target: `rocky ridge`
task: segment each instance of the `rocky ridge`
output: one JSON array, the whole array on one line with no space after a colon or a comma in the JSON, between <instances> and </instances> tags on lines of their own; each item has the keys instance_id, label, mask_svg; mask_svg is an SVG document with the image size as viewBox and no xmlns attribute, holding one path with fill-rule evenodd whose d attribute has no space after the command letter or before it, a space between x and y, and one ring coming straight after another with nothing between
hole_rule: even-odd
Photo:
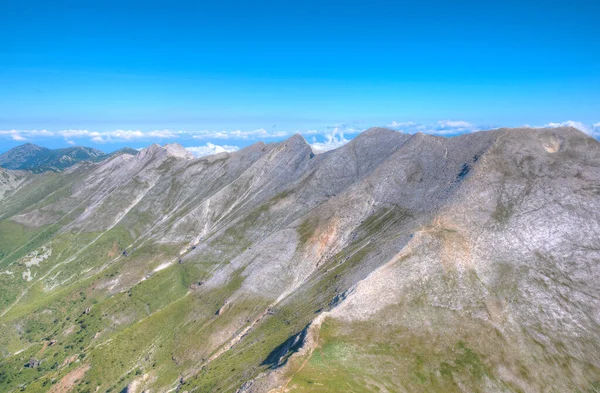
<instances>
[{"instance_id":1,"label":"rocky ridge","mask_svg":"<svg viewBox=\"0 0 600 393\"><path fill-rule=\"evenodd\" d=\"M0 311L3 390L44 391L52 381L68 380L75 370L86 370L78 385L107 390L128 387L133 391L289 391L510 392L593 391L599 387L600 280L600 188L600 143L575 129L501 129L446 138L422 134L409 135L375 127L335 150L316 156L301 135L276 144L257 143L239 151L196 159L175 145L153 145L134 156L124 154L96 163L80 163L59 174L43 174L25 182L9 170L0 197L0 239L11 234L10 242L0 242ZM37 369L18 374L18 365L36 358Z\"/></svg>"}]
</instances>

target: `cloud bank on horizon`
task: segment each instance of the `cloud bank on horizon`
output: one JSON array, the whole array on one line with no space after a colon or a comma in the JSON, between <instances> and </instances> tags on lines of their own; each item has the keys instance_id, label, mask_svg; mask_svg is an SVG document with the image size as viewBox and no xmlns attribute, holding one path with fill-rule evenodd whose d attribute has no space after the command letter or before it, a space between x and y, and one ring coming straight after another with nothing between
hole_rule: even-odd
<instances>
[{"instance_id":1,"label":"cloud bank on horizon","mask_svg":"<svg viewBox=\"0 0 600 393\"><path fill-rule=\"evenodd\" d=\"M248 130L171 130L167 129L146 131L136 130L93 131L87 130L0 130L0 139L16 142L43 143L50 140L68 145L94 145L98 147L108 144L119 144L123 146L130 144L148 144L152 142L179 142L197 157L220 153L237 151L244 146L257 141L273 142L287 138L295 134L301 134L308 142L316 153L326 152L348 143L353 137L366 129L358 127L354 124L342 124L325 127L321 130L312 129L304 131L299 130L289 131L260 129ZM419 132L440 136L450 136L498 128L495 124L476 125L464 120L442 120L432 124L393 121L383 127L411 134ZM551 122L540 126L522 125L522 127L541 128L551 128L567 126L576 128L595 138L600 138L600 122L589 124L570 120L563 122ZM197 141L205 144L196 145ZM220 140L226 143L215 143Z\"/></svg>"},{"instance_id":2,"label":"cloud bank on horizon","mask_svg":"<svg viewBox=\"0 0 600 393\"><path fill-rule=\"evenodd\" d=\"M212 143L208 142L203 146L194 146L186 147L187 150L191 152L194 156L199 157L222 153L227 152L232 152L237 151L240 149L238 146L228 145L216 145Z\"/></svg>"}]
</instances>

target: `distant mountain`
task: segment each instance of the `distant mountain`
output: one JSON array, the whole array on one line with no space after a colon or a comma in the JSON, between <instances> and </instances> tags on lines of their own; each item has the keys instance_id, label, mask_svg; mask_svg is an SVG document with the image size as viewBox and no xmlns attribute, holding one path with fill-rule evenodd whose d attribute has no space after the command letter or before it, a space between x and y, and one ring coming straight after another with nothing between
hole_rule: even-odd
<instances>
[{"instance_id":1,"label":"distant mountain","mask_svg":"<svg viewBox=\"0 0 600 393\"><path fill-rule=\"evenodd\" d=\"M31 143L27 143L16 147L0 155L0 167L16 170L26 170L38 173L48 171L59 172L81 161L100 161L106 158L121 154L137 154L137 150L129 148L124 148L108 154L94 148L77 146L73 147L57 149L49 149Z\"/></svg>"},{"instance_id":2,"label":"distant mountain","mask_svg":"<svg viewBox=\"0 0 600 393\"><path fill-rule=\"evenodd\" d=\"M29 166L33 162L38 160L42 157L47 157L52 150L30 143L28 143L16 147L0 155L0 166L9 169L22 169Z\"/></svg>"},{"instance_id":3,"label":"distant mountain","mask_svg":"<svg viewBox=\"0 0 600 393\"><path fill-rule=\"evenodd\" d=\"M108 156L116 156L121 154L125 154L136 155L139 151L135 149L127 147L120 149L108 154Z\"/></svg>"}]
</instances>

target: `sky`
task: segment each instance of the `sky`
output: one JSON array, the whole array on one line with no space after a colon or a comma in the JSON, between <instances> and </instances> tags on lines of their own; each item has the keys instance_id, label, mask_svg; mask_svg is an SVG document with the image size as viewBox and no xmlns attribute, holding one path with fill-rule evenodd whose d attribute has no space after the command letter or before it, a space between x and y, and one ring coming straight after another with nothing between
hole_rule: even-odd
<instances>
[{"instance_id":1,"label":"sky","mask_svg":"<svg viewBox=\"0 0 600 393\"><path fill-rule=\"evenodd\" d=\"M299 132L317 149L325 150L341 145L371 126L385 126L405 132L425 132L448 135L498 127L572 125L600 137L600 1L384 1L380 0L232 1L138 1L132 0L60 1L1 0L0 5L0 153L27 141L52 148L74 145L92 146L108 152L124 146L139 148L154 143L179 142L199 155L240 148L260 140L268 142L281 140Z\"/></svg>"}]
</instances>

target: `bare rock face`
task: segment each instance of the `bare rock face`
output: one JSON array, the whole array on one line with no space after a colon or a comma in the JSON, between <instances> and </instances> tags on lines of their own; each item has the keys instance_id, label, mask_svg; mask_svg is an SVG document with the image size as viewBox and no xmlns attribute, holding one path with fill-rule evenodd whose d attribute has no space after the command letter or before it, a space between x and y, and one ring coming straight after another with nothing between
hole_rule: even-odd
<instances>
[{"instance_id":1,"label":"bare rock face","mask_svg":"<svg viewBox=\"0 0 600 393\"><path fill-rule=\"evenodd\" d=\"M141 150L138 154L138 160L144 160L150 157L154 159L159 159L165 157L169 157L187 159L194 159L194 157L191 153L178 143L173 143L169 144L165 144L163 147L158 144L154 144L147 148Z\"/></svg>"},{"instance_id":2,"label":"bare rock face","mask_svg":"<svg viewBox=\"0 0 600 393\"><path fill-rule=\"evenodd\" d=\"M26 365L26 367L31 368L36 368L40 365L40 361L34 358L31 358Z\"/></svg>"},{"instance_id":3,"label":"bare rock face","mask_svg":"<svg viewBox=\"0 0 600 393\"><path fill-rule=\"evenodd\" d=\"M0 168L0 201L13 192L25 182L31 175L21 171L16 171Z\"/></svg>"},{"instance_id":4,"label":"bare rock face","mask_svg":"<svg viewBox=\"0 0 600 393\"><path fill-rule=\"evenodd\" d=\"M27 175L10 171L0 172L0 322L6 334L0 336L0 352L7 367L0 382L0 391L18 388L12 370L39 356L61 365L80 361L85 374L76 383L114 390L270 392L316 391L459 392L591 392L600 387L600 142L574 129L501 129L446 138L421 134L409 135L375 127L339 148L316 156L301 135L276 144L257 143L239 151L195 159L179 145L152 145L135 156L122 154L97 163L78 164L59 174ZM55 372L45 362L38 375ZM60 337L57 345L44 345L49 337Z\"/></svg>"},{"instance_id":5,"label":"bare rock face","mask_svg":"<svg viewBox=\"0 0 600 393\"><path fill-rule=\"evenodd\" d=\"M184 147L177 143L173 143L171 144L165 144L164 148L168 155L180 158L190 159L194 159L194 156L187 150Z\"/></svg>"}]
</instances>

